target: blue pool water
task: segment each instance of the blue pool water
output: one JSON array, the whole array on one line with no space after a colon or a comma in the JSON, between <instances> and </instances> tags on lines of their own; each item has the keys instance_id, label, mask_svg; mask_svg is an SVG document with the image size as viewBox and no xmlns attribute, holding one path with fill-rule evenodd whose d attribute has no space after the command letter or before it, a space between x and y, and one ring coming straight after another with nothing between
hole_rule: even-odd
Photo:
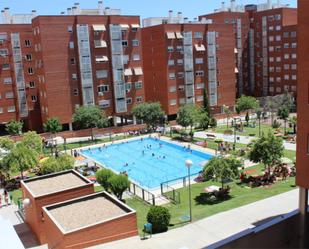
<instances>
[{"instance_id":1,"label":"blue pool water","mask_svg":"<svg viewBox=\"0 0 309 249\"><path fill-rule=\"evenodd\" d=\"M151 138L145 138L142 140L134 140L117 144L113 144L101 149L97 148L87 149L81 151L81 154L117 172L127 172L130 179L145 188L152 189L159 187L162 182L173 180L182 177L187 176L187 169L184 164L186 159L190 159L193 163L191 170L191 174L196 174L202 170L200 163L210 159L212 155L193 150L189 151L178 145L164 141Z\"/></svg>"}]
</instances>

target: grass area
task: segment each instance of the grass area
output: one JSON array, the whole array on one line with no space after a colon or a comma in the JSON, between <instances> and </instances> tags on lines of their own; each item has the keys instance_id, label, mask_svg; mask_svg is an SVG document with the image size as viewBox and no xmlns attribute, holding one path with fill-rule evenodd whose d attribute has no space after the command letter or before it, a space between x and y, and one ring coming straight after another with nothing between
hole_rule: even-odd
<instances>
[{"instance_id":1,"label":"grass area","mask_svg":"<svg viewBox=\"0 0 309 249\"><path fill-rule=\"evenodd\" d=\"M295 177L291 177L284 181L279 181L272 185L267 187L250 188L245 185L239 184L236 180L236 182L229 183L231 190L230 199L223 201L203 202L202 198L199 198L200 194L204 192L204 188L211 185L221 186L218 182L211 181L193 184L191 188L192 192L192 208L193 220L197 220L208 217L215 214L235 208L263 199L286 192L295 188ZM172 204L164 205L170 210L172 217L171 221L172 227L178 227L186 223L185 220L189 214L188 187L179 189L181 203L176 205ZM150 206L135 198L126 199L126 203L137 211L138 226L140 233L146 221L146 216ZM260 173L264 168L263 164L245 169L248 170L256 170L256 174Z\"/></svg>"},{"instance_id":2,"label":"grass area","mask_svg":"<svg viewBox=\"0 0 309 249\"><path fill-rule=\"evenodd\" d=\"M295 161L296 155L296 151L286 150L284 152L284 157L286 157L292 160L293 161Z\"/></svg>"},{"instance_id":3,"label":"grass area","mask_svg":"<svg viewBox=\"0 0 309 249\"><path fill-rule=\"evenodd\" d=\"M18 199L22 197L22 193L21 189L18 189L14 190L10 192L10 197L11 195L13 201L17 206L18 202Z\"/></svg>"}]
</instances>

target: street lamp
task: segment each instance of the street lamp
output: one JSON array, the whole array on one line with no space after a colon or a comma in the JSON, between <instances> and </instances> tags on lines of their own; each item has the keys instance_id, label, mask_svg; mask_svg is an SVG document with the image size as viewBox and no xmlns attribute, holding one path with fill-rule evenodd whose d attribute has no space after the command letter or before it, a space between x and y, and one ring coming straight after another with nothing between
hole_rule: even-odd
<instances>
[{"instance_id":1,"label":"street lamp","mask_svg":"<svg viewBox=\"0 0 309 249\"><path fill-rule=\"evenodd\" d=\"M233 151L237 150L236 149L236 121L238 120L242 120L239 118L233 118L234 122L233 124L234 126L234 138Z\"/></svg>"},{"instance_id":2,"label":"street lamp","mask_svg":"<svg viewBox=\"0 0 309 249\"><path fill-rule=\"evenodd\" d=\"M191 223L192 219L192 209L191 194L191 190L190 177L191 177L190 173L190 169L193 164L193 162L189 159L188 158L185 162L185 166L187 167L188 171L188 177L189 193L189 204L190 214L190 218L189 220Z\"/></svg>"}]
</instances>

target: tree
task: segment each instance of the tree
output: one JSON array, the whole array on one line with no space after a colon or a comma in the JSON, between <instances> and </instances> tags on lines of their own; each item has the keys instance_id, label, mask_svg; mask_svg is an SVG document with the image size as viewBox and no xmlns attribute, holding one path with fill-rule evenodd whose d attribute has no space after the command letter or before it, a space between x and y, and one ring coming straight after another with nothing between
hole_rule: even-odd
<instances>
[{"instance_id":1,"label":"tree","mask_svg":"<svg viewBox=\"0 0 309 249\"><path fill-rule=\"evenodd\" d=\"M147 214L147 222L151 223L152 225L152 231L153 233L164 232L168 230L168 226L170 222L171 216L170 212L169 211L166 207L158 206L151 206Z\"/></svg>"},{"instance_id":2,"label":"tree","mask_svg":"<svg viewBox=\"0 0 309 249\"><path fill-rule=\"evenodd\" d=\"M62 129L62 125L60 123L58 118L54 117L55 118L49 118L43 126L45 132L50 132L51 134L55 134L61 131Z\"/></svg>"},{"instance_id":3,"label":"tree","mask_svg":"<svg viewBox=\"0 0 309 249\"><path fill-rule=\"evenodd\" d=\"M238 113L242 112L247 111L258 108L259 106L259 102L254 97L250 96L248 96L242 95L241 97L237 99L236 104L236 110Z\"/></svg>"},{"instance_id":4,"label":"tree","mask_svg":"<svg viewBox=\"0 0 309 249\"><path fill-rule=\"evenodd\" d=\"M216 128L217 126L217 121L213 116L210 120L210 123L209 124L211 128Z\"/></svg>"},{"instance_id":5,"label":"tree","mask_svg":"<svg viewBox=\"0 0 309 249\"><path fill-rule=\"evenodd\" d=\"M109 192L110 188L109 179L115 174L109 169L104 169L104 168L96 172L96 180L104 189L104 190Z\"/></svg>"},{"instance_id":6,"label":"tree","mask_svg":"<svg viewBox=\"0 0 309 249\"><path fill-rule=\"evenodd\" d=\"M44 161L43 161L41 166L40 169L40 173L44 175L47 174L54 173L62 171L71 169L74 167L74 163L75 161L73 157L67 154L65 154L56 158L52 157L50 157Z\"/></svg>"},{"instance_id":7,"label":"tree","mask_svg":"<svg viewBox=\"0 0 309 249\"><path fill-rule=\"evenodd\" d=\"M199 120L199 111L194 105L190 104L186 104L186 105L181 106L177 114L177 118L176 120L177 124L181 125L181 126L185 127L185 130L189 125L190 127L190 134L192 138L193 136L193 127Z\"/></svg>"},{"instance_id":8,"label":"tree","mask_svg":"<svg viewBox=\"0 0 309 249\"><path fill-rule=\"evenodd\" d=\"M273 133L269 131L267 136L264 134L257 140L253 143L252 149L249 153L249 159L254 162L257 163L263 163L265 167L268 171L270 173L271 168L276 162L280 161L281 157L283 156L284 152L283 140L279 137L275 137Z\"/></svg>"},{"instance_id":9,"label":"tree","mask_svg":"<svg viewBox=\"0 0 309 249\"><path fill-rule=\"evenodd\" d=\"M203 111L208 114L208 117L211 118L211 112L209 104L208 94L206 88L204 88L203 95Z\"/></svg>"},{"instance_id":10,"label":"tree","mask_svg":"<svg viewBox=\"0 0 309 249\"><path fill-rule=\"evenodd\" d=\"M298 117L294 116L290 118L289 121L291 125L293 128L293 133L296 134L297 119L297 118Z\"/></svg>"},{"instance_id":11,"label":"tree","mask_svg":"<svg viewBox=\"0 0 309 249\"><path fill-rule=\"evenodd\" d=\"M246 125L249 126L250 117L248 112L246 112L245 121L246 121Z\"/></svg>"},{"instance_id":12,"label":"tree","mask_svg":"<svg viewBox=\"0 0 309 249\"><path fill-rule=\"evenodd\" d=\"M18 143L10 152L10 153L3 158L3 163L7 164L10 170L18 170L21 175L22 180L23 178L23 172L30 169L34 167L38 164L38 154L35 150L31 149L23 144L24 143Z\"/></svg>"},{"instance_id":13,"label":"tree","mask_svg":"<svg viewBox=\"0 0 309 249\"><path fill-rule=\"evenodd\" d=\"M108 180L108 182L110 186L111 191L120 201L122 198L123 192L127 189L128 189L130 185L130 181L128 180L128 176L127 176L123 174L113 174Z\"/></svg>"},{"instance_id":14,"label":"tree","mask_svg":"<svg viewBox=\"0 0 309 249\"><path fill-rule=\"evenodd\" d=\"M283 106L279 108L278 111L278 117L283 120L284 120L284 134L288 133L286 131L286 126L287 120L289 116L290 113L288 107L284 106Z\"/></svg>"},{"instance_id":15,"label":"tree","mask_svg":"<svg viewBox=\"0 0 309 249\"><path fill-rule=\"evenodd\" d=\"M142 120L146 124L148 128L152 128L154 131L158 125L163 123L165 114L161 107L161 105L158 101L153 103L141 103L133 107L131 114L137 118L137 119Z\"/></svg>"},{"instance_id":16,"label":"tree","mask_svg":"<svg viewBox=\"0 0 309 249\"><path fill-rule=\"evenodd\" d=\"M11 150L14 146L14 141L11 139L7 137L1 137L0 140L0 148L7 151Z\"/></svg>"},{"instance_id":17,"label":"tree","mask_svg":"<svg viewBox=\"0 0 309 249\"><path fill-rule=\"evenodd\" d=\"M31 150L37 151L35 152L39 154L42 153L42 148L43 144L42 143L42 139L40 135L39 135L34 131L30 131L26 133L24 133L23 138L21 142L23 145Z\"/></svg>"},{"instance_id":18,"label":"tree","mask_svg":"<svg viewBox=\"0 0 309 249\"><path fill-rule=\"evenodd\" d=\"M12 120L8 122L5 126L6 131L11 135L20 135L22 133L23 123L20 121Z\"/></svg>"},{"instance_id":19,"label":"tree","mask_svg":"<svg viewBox=\"0 0 309 249\"><path fill-rule=\"evenodd\" d=\"M204 130L208 129L208 128L210 124L210 120L209 113L204 111L203 109L200 109L199 113L197 115L199 126L201 128Z\"/></svg>"},{"instance_id":20,"label":"tree","mask_svg":"<svg viewBox=\"0 0 309 249\"><path fill-rule=\"evenodd\" d=\"M223 110L226 115L227 123L227 130L229 127L229 121L231 113L232 113L229 107L230 106L223 105Z\"/></svg>"},{"instance_id":21,"label":"tree","mask_svg":"<svg viewBox=\"0 0 309 249\"><path fill-rule=\"evenodd\" d=\"M88 105L86 106L82 106L77 108L73 116L73 121L79 129L86 129L90 128L91 130L91 137L92 141L94 139L93 132L93 128L100 128L107 127L108 125L108 119L105 115L100 109L99 107L92 105Z\"/></svg>"},{"instance_id":22,"label":"tree","mask_svg":"<svg viewBox=\"0 0 309 249\"><path fill-rule=\"evenodd\" d=\"M258 118L259 130L259 138L261 135L261 123L262 109L261 108L257 108L256 110L257 120Z\"/></svg>"},{"instance_id":23,"label":"tree","mask_svg":"<svg viewBox=\"0 0 309 249\"><path fill-rule=\"evenodd\" d=\"M224 184L227 180L234 179L239 175L238 168L241 164L237 159L231 158L230 159L221 157L214 157L204 166L203 173L204 177L207 179L211 178L212 179L220 182L223 189L224 185Z\"/></svg>"}]
</instances>

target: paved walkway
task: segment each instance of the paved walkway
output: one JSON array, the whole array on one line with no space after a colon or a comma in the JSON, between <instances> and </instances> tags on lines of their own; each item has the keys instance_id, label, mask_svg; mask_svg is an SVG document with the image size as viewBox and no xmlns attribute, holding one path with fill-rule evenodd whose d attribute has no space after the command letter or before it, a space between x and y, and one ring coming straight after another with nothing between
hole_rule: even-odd
<instances>
[{"instance_id":1,"label":"paved walkway","mask_svg":"<svg viewBox=\"0 0 309 249\"><path fill-rule=\"evenodd\" d=\"M226 135L221 133L207 132L202 131L200 132L196 132L194 133L194 137L201 138L207 138L207 135L205 134L210 134L216 136L216 138L221 139L224 141L229 142L234 142L234 135ZM237 139L238 137L237 143L245 144L249 144L251 142L255 139L257 139L257 137L253 137L247 136L237 135ZM296 151L296 144L284 142L284 146L286 150L289 150Z\"/></svg>"},{"instance_id":2,"label":"paved walkway","mask_svg":"<svg viewBox=\"0 0 309 249\"><path fill-rule=\"evenodd\" d=\"M97 246L90 248L95 249L155 249L159 248L178 249L194 249L203 248L228 238L238 233L246 231L257 227L268 222L276 217L295 211L298 207L298 189L288 192L247 205L224 212L212 216L187 225L182 227L171 230L166 233L158 234L147 240L142 240L138 237L135 237Z\"/></svg>"}]
</instances>

